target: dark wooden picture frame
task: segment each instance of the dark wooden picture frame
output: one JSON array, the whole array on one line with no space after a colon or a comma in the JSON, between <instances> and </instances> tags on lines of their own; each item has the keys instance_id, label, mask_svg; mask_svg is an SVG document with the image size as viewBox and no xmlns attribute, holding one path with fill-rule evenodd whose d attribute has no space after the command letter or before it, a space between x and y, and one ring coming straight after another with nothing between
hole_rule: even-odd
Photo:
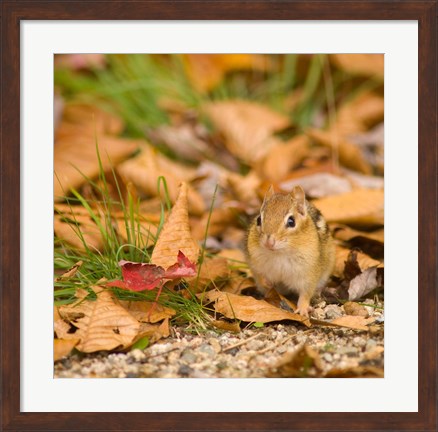
<instances>
[{"instance_id":1,"label":"dark wooden picture frame","mask_svg":"<svg viewBox=\"0 0 438 432\"><path fill-rule=\"evenodd\" d=\"M155 1L69 1L55 0L39 1L3 0L1 24L1 168L1 331L2 415L1 430L85 430L103 431L118 430L253 430L437 430L437 421L437 228L437 1L355 1L263 0L250 2L205 0ZM74 413L20 412L20 21L25 20L55 20L308 20L418 20L419 30L419 204L418 246L419 290L419 377L419 412L401 413L285 413L115 413Z\"/></svg>"}]
</instances>

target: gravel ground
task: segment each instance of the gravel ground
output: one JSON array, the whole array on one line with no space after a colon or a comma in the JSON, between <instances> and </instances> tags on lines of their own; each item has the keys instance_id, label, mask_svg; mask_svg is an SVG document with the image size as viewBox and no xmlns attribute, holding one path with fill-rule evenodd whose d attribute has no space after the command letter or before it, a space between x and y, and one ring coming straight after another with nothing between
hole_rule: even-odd
<instances>
[{"instance_id":1,"label":"gravel ground","mask_svg":"<svg viewBox=\"0 0 438 432\"><path fill-rule=\"evenodd\" d=\"M64 378L70 377L77 378L107 377L124 378L157 377L164 378L197 378L266 377L269 371L276 370L275 366L304 345L310 346L317 353L322 375L332 369L343 369L363 367L375 367L383 369L384 356L383 352L384 338L382 314L371 309L367 308L381 323L373 327L373 331L361 331L337 327L314 326L309 329L293 323L267 324L261 328L248 328L237 334L227 332L220 334L210 331L200 335L189 334L183 328L173 328L171 337L160 341L144 350L134 350L128 353L112 353L76 354L55 363L54 371L55 377ZM343 308L336 305L328 305L323 308L318 306L314 312L314 317L332 319L344 314Z\"/></svg>"}]
</instances>

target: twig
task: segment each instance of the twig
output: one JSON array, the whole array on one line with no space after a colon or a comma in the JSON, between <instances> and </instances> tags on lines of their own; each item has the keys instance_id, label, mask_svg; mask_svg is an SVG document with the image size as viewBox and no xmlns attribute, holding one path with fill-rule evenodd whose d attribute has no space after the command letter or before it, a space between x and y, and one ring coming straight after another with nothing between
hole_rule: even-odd
<instances>
[{"instance_id":1,"label":"twig","mask_svg":"<svg viewBox=\"0 0 438 432\"><path fill-rule=\"evenodd\" d=\"M232 349L243 345L252 340L258 337L262 333L257 333L256 335L249 337L249 338L239 342L224 349L222 349L222 352L224 352Z\"/></svg>"}]
</instances>

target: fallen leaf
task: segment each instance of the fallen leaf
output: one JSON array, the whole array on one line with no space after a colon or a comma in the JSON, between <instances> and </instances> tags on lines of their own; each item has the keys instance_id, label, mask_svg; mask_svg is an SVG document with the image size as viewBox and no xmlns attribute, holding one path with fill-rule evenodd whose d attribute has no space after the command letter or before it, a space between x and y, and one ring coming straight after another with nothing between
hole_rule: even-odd
<instances>
[{"instance_id":1,"label":"fallen leaf","mask_svg":"<svg viewBox=\"0 0 438 432\"><path fill-rule=\"evenodd\" d=\"M156 196L159 194L158 187L158 177L164 177L166 181L169 198L172 203L176 202L179 192L179 185L183 182L189 181L196 173L194 169L185 167L183 164L174 162L151 147L143 144L141 153L135 157L122 163L117 166L117 171L125 178L134 184L143 192L151 196ZM186 183L188 204L191 213L198 215L204 214L205 209L205 204L198 192ZM160 187L160 195L161 199L165 199L165 192L163 187Z\"/></svg>"},{"instance_id":2,"label":"fallen leaf","mask_svg":"<svg viewBox=\"0 0 438 432\"><path fill-rule=\"evenodd\" d=\"M291 353L284 354L278 363L267 372L267 377L274 378L299 378L320 377L323 369L321 360L318 353L314 349L307 345L303 345Z\"/></svg>"},{"instance_id":3,"label":"fallen leaf","mask_svg":"<svg viewBox=\"0 0 438 432\"><path fill-rule=\"evenodd\" d=\"M384 239L383 230L368 232L353 229L345 225L337 224L331 224L330 228L334 238L341 240L346 243L352 248L358 248L372 257L379 259L384 259Z\"/></svg>"},{"instance_id":4,"label":"fallen leaf","mask_svg":"<svg viewBox=\"0 0 438 432\"><path fill-rule=\"evenodd\" d=\"M383 286L383 279L377 267L367 268L363 273L357 276L351 280L348 290L349 300L353 301L361 299L374 290Z\"/></svg>"},{"instance_id":5,"label":"fallen leaf","mask_svg":"<svg viewBox=\"0 0 438 432\"><path fill-rule=\"evenodd\" d=\"M148 137L152 142L152 143L163 144L176 153L181 158L192 161L201 161L207 158L213 158L214 156L213 150L207 143L208 134L205 128L198 124L194 125L191 123L185 123L178 125L162 125L155 129L148 131Z\"/></svg>"},{"instance_id":6,"label":"fallen leaf","mask_svg":"<svg viewBox=\"0 0 438 432\"><path fill-rule=\"evenodd\" d=\"M205 290L209 285L214 284L215 281L219 281L228 278L230 271L228 267L228 263L226 259L221 257L216 257L210 258L206 258L200 265L199 275L189 281L189 289L193 292L200 292Z\"/></svg>"},{"instance_id":7,"label":"fallen leaf","mask_svg":"<svg viewBox=\"0 0 438 432\"><path fill-rule=\"evenodd\" d=\"M258 197L257 190L261 184L261 180L257 173L253 169L245 176L235 173L230 172L227 176L226 180L232 191L234 196L240 203L244 203L251 207L256 207L260 206L260 201Z\"/></svg>"},{"instance_id":8,"label":"fallen leaf","mask_svg":"<svg viewBox=\"0 0 438 432\"><path fill-rule=\"evenodd\" d=\"M364 356L366 360L374 360L380 357L381 357L384 352L384 347L382 346L375 346L373 349L364 353Z\"/></svg>"},{"instance_id":9,"label":"fallen leaf","mask_svg":"<svg viewBox=\"0 0 438 432\"><path fill-rule=\"evenodd\" d=\"M160 220L152 221L147 219L147 215L135 214L132 219L126 220L124 212L114 212L110 215L104 212L90 201L91 212L80 205L55 204L54 230L56 235L59 239L63 240L78 250L85 251L87 247L92 250L102 250L107 235L102 235L101 226L111 237L114 233L120 236L123 242L132 242L135 237L137 245L145 247L153 245L157 231L157 226ZM94 216L100 223L100 228L96 223Z\"/></svg>"},{"instance_id":10,"label":"fallen leaf","mask_svg":"<svg viewBox=\"0 0 438 432\"><path fill-rule=\"evenodd\" d=\"M164 319L173 317L176 313L175 310L154 302L140 301L120 301L120 305L122 306L133 316L140 322L144 322L155 323L162 321Z\"/></svg>"},{"instance_id":11,"label":"fallen leaf","mask_svg":"<svg viewBox=\"0 0 438 432\"><path fill-rule=\"evenodd\" d=\"M284 143L280 142L273 146L263 160L260 168L259 169L259 175L264 177L271 182L281 182L287 175L291 171L296 167L299 166L302 161L308 154L310 144L307 136L303 135L299 135Z\"/></svg>"},{"instance_id":12,"label":"fallen leaf","mask_svg":"<svg viewBox=\"0 0 438 432\"><path fill-rule=\"evenodd\" d=\"M124 348L130 346L140 330L140 324L133 316L117 303L111 292L100 287L92 287L95 291L98 299L93 301L81 298L77 302L59 308L59 313L64 320L69 322L78 329L70 335L69 339L81 339L76 348L80 351L89 353L104 350L111 350L119 347ZM63 338L67 338L65 334Z\"/></svg>"},{"instance_id":13,"label":"fallen leaf","mask_svg":"<svg viewBox=\"0 0 438 432\"><path fill-rule=\"evenodd\" d=\"M351 74L367 76L377 78L383 80L384 72L384 54L356 54L331 54L330 59L335 63L337 67Z\"/></svg>"},{"instance_id":14,"label":"fallen leaf","mask_svg":"<svg viewBox=\"0 0 438 432\"><path fill-rule=\"evenodd\" d=\"M56 54L54 57L54 63L56 68L62 67L75 70L88 69L101 69L105 67L106 62L104 54Z\"/></svg>"},{"instance_id":15,"label":"fallen leaf","mask_svg":"<svg viewBox=\"0 0 438 432\"><path fill-rule=\"evenodd\" d=\"M216 291L210 291L201 296L202 301L205 303L213 302L215 311L220 313L230 319L238 319L247 322L261 322L263 323L275 321L290 320L299 322L310 327L309 319L298 314L283 310L271 305L263 300L257 300L251 297Z\"/></svg>"},{"instance_id":16,"label":"fallen leaf","mask_svg":"<svg viewBox=\"0 0 438 432\"><path fill-rule=\"evenodd\" d=\"M255 293L256 289L254 281L246 276L233 271L227 281L224 287L220 288L222 292L226 292L234 294L243 294L247 295L249 290Z\"/></svg>"},{"instance_id":17,"label":"fallen leaf","mask_svg":"<svg viewBox=\"0 0 438 432\"><path fill-rule=\"evenodd\" d=\"M107 111L102 109L95 105L77 102L68 102L65 106L63 111L62 122L56 130L55 140L62 138L71 137L81 135L93 136L110 135L115 136L121 134L125 126L121 118Z\"/></svg>"},{"instance_id":18,"label":"fallen leaf","mask_svg":"<svg viewBox=\"0 0 438 432\"><path fill-rule=\"evenodd\" d=\"M192 232L193 238L200 241L205 239L207 228L208 225L208 229L207 236L216 236L223 233L223 231L231 225L238 226L238 217L240 212L234 207L228 207L216 208L210 213L205 213L202 218L192 222Z\"/></svg>"},{"instance_id":19,"label":"fallen leaf","mask_svg":"<svg viewBox=\"0 0 438 432\"><path fill-rule=\"evenodd\" d=\"M307 135L314 140L323 145L333 149L334 157L339 157L339 162L344 166L352 170L356 170L365 174L371 174L372 170L371 164L366 159L362 149L358 146L340 135L337 129L334 128L328 131L313 129L307 130Z\"/></svg>"},{"instance_id":20,"label":"fallen leaf","mask_svg":"<svg viewBox=\"0 0 438 432\"><path fill-rule=\"evenodd\" d=\"M355 302L349 301L343 304L344 308L344 309L347 315L360 316L364 317L364 318L368 317L368 313L366 309L362 306Z\"/></svg>"},{"instance_id":21,"label":"fallen leaf","mask_svg":"<svg viewBox=\"0 0 438 432\"><path fill-rule=\"evenodd\" d=\"M234 321L235 322L229 322L221 320L212 320L211 323L213 326L221 330L229 331L235 333L239 333L241 330L239 323Z\"/></svg>"},{"instance_id":22,"label":"fallen leaf","mask_svg":"<svg viewBox=\"0 0 438 432\"><path fill-rule=\"evenodd\" d=\"M356 316L347 315L340 317L328 322L329 325L333 325L341 327L344 327L352 329L368 331L369 327L367 326L376 320L373 318L366 318L362 316Z\"/></svg>"},{"instance_id":23,"label":"fallen leaf","mask_svg":"<svg viewBox=\"0 0 438 432\"><path fill-rule=\"evenodd\" d=\"M74 277L81 266L82 266L83 262L83 261L80 260L73 266L61 275L56 278L55 277L55 282L63 281L68 280Z\"/></svg>"},{"instance_id":24,"label":"fallen leaf","mask_svg":"<svg viewBox=\"0 0 438 432\"><path fill-rule=\"evenodd\" d=\"M76 218L70 221L59 215L54 215L54 231L57 238L61 239L80 251L86 251L87 249L94 250L101 250L103 246L102 238L99 231L94 222L89 216L76 216Z\"/></svg>"},{"instance_id":25,"label":"fallen leaf","mask_svg":"<svg viewBox=\"0 0 438 432\"><path fill-rule=\"evenodd\" d=\"M288 117L274 111L262 104L240 100L232 100L230 101L221 101L209 103L204 107L206 113L211 120L215 128L224 138L225 145L230 152L245 163L250 165L267 155L271 148L277 144L278 140L272 136L274 132L282 129L289 125L290 121Z\"/></svg>"},{"instance_id":26,"label":"fallen leaf","mask_svg":"<svg viewBox=\"0 0 438 432\"><path fill-rule=\"evenodd\" d=\"M89 179L94 179L99 174L100 170L107 171L133 153L139 147L139 141L119 138L108 136L98 136L77 135L66 137L56 140L55 144L54 161L54 193L55 201L62 201L66 195L70 193L72 189L77 189ZM99 163L99 156L100 156L101 167ZM99 153L98 157L97 148Z\"/></svg>"},{"instance_id":27,"label":"fallen leaf","mask_svg":"<svg viewBox=\"0 0 438 432\"><path fill-rule=\"evenodd\" d=\"M194 239L191 234L189 223L187 196L187 183L182 183L180 187L180 191L177 199L163 226L156 243L151 258L151 263L155 264L164 268L168 268L177 261L177 257L180 251L192 262L197 262L199 253L199 248L198 244Z\"/></svg>"},{"instance_id":28,"label":"fallen leaf","mask_svg":"<svg viewBox=\"0 0 438 432\"><path fill-rule=\"evenodd\" d=\"M384 369L372 366L356 366L358 367L344 368L345 369L338 368L334 368L328 371L324 376L326 378L384 378Z\"/></svg>"},{"instance_id":29,"label":"fallen leaf","mask_svg":"<svg viewBox=\"0 0 438 432\"><path fill-rule=\"evenodd\" d=\"M164 269L153 264L139 263L124 261L123 260L118 263L122 270L123 280L115 280L107 283L107 287L116 287L128 290L135 291L151 290L157 287L163 281Z\"/></svg>"},{"instance_id":30,"label":"fallen leaf","mask_svg":"<svg viewBox=\"0 0 438 432\"><path fill-rule=\"evenodd\" d=\"M192 277L196 275L196 266L179 250L177 258L177 262L173 264L165 270L160 266L153 264L131 262L122 260L118 263L122 270L123 280L116 280L106 283L106 287L116 287L133 291L137 291L152 290L158 286L162 287L162 284L167 280L179 279L185 277Z\"/></svg>"},{"instance_id":31,"label":"fallen leaf","mask_svg":"<svg viewBox=\"0 0 438 432\"><path fill-rule=\"evenodd\" d=\"M79 342L79 339L72 339L68 340L60 339L54 339L54 361L56 361L64 357L66 357Z\"/></svg>"},{"instance_id":32,"label":"fallen leaf","mask_svg":"<svg viewBox=\"0 0 438 432\"><path fill-rule=\"evenodd\" d=\"M357 189L348 193L340 195L332 196L314 200L313 203L323 214L327 222L335 222L348 224L367 225L383 225L384 219L384 194L383 190Z\"/></svg>"},{"instance_id":33,"label":"fallen leaf","mask_svg":"<svg viewBox=\"0 0 438 432\"><path fill-rule=\"evenodd\" d=\"M341 277L344 275L345 265L349 258L352 251L350 249L338 246L336 246L336 256L335 267L333 271L333 275L337 277ZM383 264L379 261L374 259L363 253L359 251L354 251L356 260L361 271L371 267L381 266ZM355 276L359 274L359 270Z\"/></svg>"},{"instance_id":34,"label":"fallen leaf","mask_svg":"<svg viewBox=\"0 0 438 432\"><path fill-rule=\"evenodd\" d=\"M284 181L279 184L280 189L284 192L291 192L295 186L301 186L303 189L307 197L314 198L320 198L330 196L344 194L352 191L351 183L345 178L328 173L318 173L312 175L290 180Z\"/></svg>"},{"instance_id":35,"label":"fallen leaf","mask_svg":"<svg viewBox=\"0 0 438 432\"><path fill-rule=\"evenodd\" d=\"M189 79L197 89L202 92L206 92L211 90L221 82L227 72L242 70L253 70L265 71L270 69L270 59L266 56L254 54L185 54L183 57Z\"/></svg>"},{"instance_id":36,"label":"fallen leaf","mask_svg":"<svg viewBox=\"0 0 438 432\"><path fill-rule=\"evenodd\" d=\"M133 345L143 338L148 337L149 339L149 345L157 341L170 335L169 320L168 318L165 318L162 323L159 324L141 323L138 334L133 341L132 345Z\"/></svg>"}]
</instances>

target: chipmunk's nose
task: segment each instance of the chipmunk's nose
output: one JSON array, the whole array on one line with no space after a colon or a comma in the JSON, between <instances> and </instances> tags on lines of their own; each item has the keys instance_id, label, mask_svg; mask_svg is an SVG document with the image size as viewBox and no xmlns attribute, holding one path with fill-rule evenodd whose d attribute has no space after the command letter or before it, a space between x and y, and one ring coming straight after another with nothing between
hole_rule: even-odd
<instances>
[{"instance_id":1,"label":"chipmunk's nose","mask_svg":"<svg viewBox=\"0 0 438 432\"><path fill-rule=\"evenodd\" d=\"M265 246L269 249L273 250L275 245L275 238L271 235L267 235L265 239Z\"/></svg>"}]
</instances>

